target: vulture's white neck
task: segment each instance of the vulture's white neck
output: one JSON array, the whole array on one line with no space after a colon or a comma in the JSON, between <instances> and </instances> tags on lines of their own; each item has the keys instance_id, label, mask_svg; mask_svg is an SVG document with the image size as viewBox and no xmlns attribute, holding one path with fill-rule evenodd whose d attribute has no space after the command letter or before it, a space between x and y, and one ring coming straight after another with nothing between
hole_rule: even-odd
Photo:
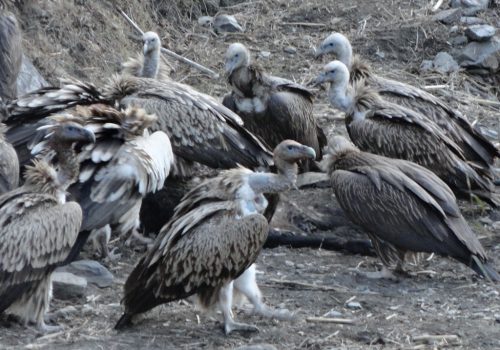
<instances>
[{"instance_id":1,"label":"vulture's white neck","mask_svg":"<svg viewBox=\"0 0 500 350\"><path fill-rule=\"evenodd\" d=\"M156 78L158 74L159 69L160 57L160 50L159 48L155 48L155 49L148 52L144 55L144 59L142 71L142 77L151 78Z\"/></svg>"},{"instance_id":2,"label":"vulture's white neck","mask_svg":"<svg viewBox=\"0 0 500 350\"><path fill-rule=\"evenodd\" d=\"M336 108L346 113L352 107L353 103L353 97L352 92L348 85L348 79L331 84L330 88L328 93L331 104Z\"/></svg>"}]
</instances>

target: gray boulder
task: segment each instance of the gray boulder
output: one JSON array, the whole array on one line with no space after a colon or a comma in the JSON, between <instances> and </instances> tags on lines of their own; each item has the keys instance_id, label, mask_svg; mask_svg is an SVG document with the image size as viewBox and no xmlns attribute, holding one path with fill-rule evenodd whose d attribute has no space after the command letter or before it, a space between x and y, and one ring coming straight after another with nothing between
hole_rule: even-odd
<instances>
[{"instance_id":1,"label":"gray boulder","mask_svg":"<svg viewBox=\"0 0 500 350\"><path fill-rule=\"evenodd\" d=\"M92 284L100 288L110 287L113 283L114 278L110 271L100 264L99 262L91 260L78 260L80 261L75 261L68 265L58 268L57 271L68 272L76 275L80 277L85 279L87 283Z\"/></svg>"},{"instance_id":2,"label":"gray boulder","mask_svg":"<svg viewBox=\"0 0 500 350\"><path fill-rule=\"evenodd\" d=\"M496 32L496 28L492 27L494 26L484 24L484 25L478 24L480 25L474 25L470 26L466 29L465 34L471 41L480 41L480 42L489 40L494 36Z\"/></svg>"},{"instance_id":3,"label":"gray boulder","mask_svg":"<svg viewBox=\"0 0 500 350\"><path fill-rule=\"evenodd\" d=\"M22 67L17 79L17 84L18 96L21 96L27 93L49 85L36 68L32 63L30 59L23 55L22 62Z\"/></svg>"},{"instance_id":4,"label":"gray boulder","mask_svg":"<svg viewBox=\"0 0 500 350\"><path fill-rule=\"evenodd\" d=\"M81 298L85 296L87 286L87 282L84 278L80 277L68 272L53 271L51 278L52 282L52 291L54 298L61 300L67 300L72 299Z\"/></svg>"},{"instance_id":5,"label":"gray boulder","mask_svg":"<svg viewBox=\"0 0 500 350\"><path fill-rule=\"evenodd\" d=\"M458 63L463 67L470 69L479 68L494 72L498 70L500 59L500 37L493 37L490 41L482 42L471 42L463 48L457 58Z\"/></svg>"}]
</instances>

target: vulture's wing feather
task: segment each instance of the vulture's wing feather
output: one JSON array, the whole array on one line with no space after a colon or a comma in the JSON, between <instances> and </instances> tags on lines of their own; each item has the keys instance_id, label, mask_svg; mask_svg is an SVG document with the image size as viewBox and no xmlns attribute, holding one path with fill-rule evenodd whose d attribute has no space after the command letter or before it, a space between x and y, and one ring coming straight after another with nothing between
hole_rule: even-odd
<instances>
[{"instance_id":1,"label":"vulture's wing feather","mask_svg":"<svg viewBox=\"0 0 500 350\"><path fill-rule=\"evenodd\" d=\"M335 171L332 175L333 187L342 207L353 221L379 237L400 249L413 251L434 252L443 255L448 255L467 261L471 253L485 259L486 255L481 245L462 217L456 218L448 217L434 197L423 188L400 171L396 167L380 166L357 167L349 171L343 170Z\"/></svg>"},{"instance_id":2,"label":"vulture's wing feather","mask_svg":"<svg viewBox=\"0 0 500 350\"><path fill-rule=\"evenodd\" d=\"M13 288L20 284L38 281L49 273L65 260L76 240L82 221L82 212L80 206L75 202L70 202L63 204L58 204L54 197L48 195L35 193L26 193L22 188L6 194L0 198L0 290L1 300L10 293ZM10 305L4 305L0 300L1 311Z\"/></svg>"},{"instance_id":3,"label":"vulture's wing feather","mask_svg":"<svg viewBox=\"0 0 500 350\"><path fill-rule=\"evenodd\" d=\"M181 231L177 231L177 239L169 238L171 231L162 231L157 239L157 243L165 238L171 243L160 251L152 249L148 255L140 261L128 279L125 288L124 302L126 309L126 314L134 314L146 311L159 304L187 297L197 293L204 305L209 305L218 295L217 287L236 278L255 261L267 236L268 224L266 219L260 214L249 215L235 220L233 213L218 208L213 211L211 216L206 217L195 226L179 236ZM199 210L205 211L202 205Z\"/></svg>"}]
</instances>

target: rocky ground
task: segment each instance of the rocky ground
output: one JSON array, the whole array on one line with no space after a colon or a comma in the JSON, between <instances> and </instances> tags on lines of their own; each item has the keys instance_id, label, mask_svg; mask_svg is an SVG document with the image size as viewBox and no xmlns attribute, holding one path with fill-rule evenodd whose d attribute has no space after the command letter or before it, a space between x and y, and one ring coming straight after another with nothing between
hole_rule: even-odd
<instances>
[{"instance_id":1,"label":"rocky ground","mask_svg":"<svg viewBox=\"0 0 500 350\"><path fill-rule=\"evenodd\" d=\"M156 349L230 349L260 343L260 349L426 349L445 348L470 349L500 349L500 295L497 287L475 277L469 269L450 260L436 257L408 267L409 275L396 281L373 281L361 276L357 271L372 271L381 266L375 258L323 250L278 248L264 251L258 261L258 280L268 305L292 310L297 318L291 322L267 320L250 314L245 306L236 319L256 324L261 332L223 336L220 315L206 316L187 302L172 303L154 310L134 328L119 333L112 329L121 312L120 300L124 281L141 254L114 240L123 257L118 262L103 262L115 277L104 289L83 281L76 297L56 295L51 307L64 331L44 336L1 318L0 348L95 349L147 348ZM473 24L488 24L499 32L500 16L498 6L480 11L465 9L448 11L448 0L435 12L430 11L435 2L424 0L337 1L319 0L252 0L245 2L226 1L223 9L217 1L176 0L174 5L166 1L119 2L123 9L145 30L158 30L166 47L217 71L222 72L222 56L229 43L240 41L248 45L259 63L272 73L306 83L318 73L323 63L312 60L311 51L330 31L341 31L351 38L355 51L368 59L379 73L425 87L458 108L498 143L500 128L498 53L498 35L480 42L477 35L492 30L483 27L479 34ZM119 70L120 62L142 48L132 29L108 3L103 1L44 1L7 4L23 25L26 54L50 83L57 83L57 77L74 77L100 83ZM285 229L328 236L345 232L307 224L297 228L288 222L320 213L323 219L333 216L335 205L330 188L310 188L288 193L273 225ZM491 256L494 266L500 271L500 213L478 205L461 203L466 218ZM174 79L191 84L202 91L220 97L228 90L223 79L215 80L172 60ZM212 15L219 10L235 15L245 29L244 33L216 35L213 31L198 25L197 17L208 13ZM328 107L324 92L319 91L314 113L328 134L345 133L341 114ZM493 51L489 54L467 48L471 46ZM347 324L330 322L335 318L343 319ZM472 51L479 55L474 58L463 54ZM83 257L94 258L90 249Z\"/></svg>"}]
</instances>

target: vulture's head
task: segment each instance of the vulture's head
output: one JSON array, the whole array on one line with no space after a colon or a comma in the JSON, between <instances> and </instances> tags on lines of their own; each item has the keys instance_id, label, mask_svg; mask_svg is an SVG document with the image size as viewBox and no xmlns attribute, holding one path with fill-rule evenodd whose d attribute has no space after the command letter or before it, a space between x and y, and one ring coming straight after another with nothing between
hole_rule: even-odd
<instances>
[{"instance_id":1,"label":"vulture's head","mask_svg":"<svg viewBox=\"0 0 500 350\"><path fill-rule=\"evenodd\" d=\"M325 156L323 158L320 165L321 169L327 173L331 174L335 169L335 162L345 154L352 152L359 152L360 150L349 140L345 137L340 135L335 135L328 140L328 145L326 151L324 152Z\"/></svg>"},{"instance_id":2,"label":"vulture's head","mask_svg":"<svg viewBox=\"0 0 500 350\"><path fill-rule=\"evenodd\" d=\"M318 85L326 83L331 83L333 87L346 85L349 81L350 74L348 69L345 64L337 60L327 63L323 68L323 70L314 81L314 85Z\"/></svg>"},{"instance_id":3,"label":"vulture's head","mask_svg":"<svg viewBox=\"0 0 500 350\"><path fill-rule=\"evenodd\" d=\"M275 161L278 165L279 160L284 161L287 163L295 163L307 159L316 159L316 153L314 149L310 147L301 144L295 141L291 140L285 140L276 146L273 153Z\"/></svg>"},{"instance_id":4,"label":"vulture's head","mask_svg":"<svg viewBox=\"0 0 500 350\"><path fill-rule=\"evenodd\" d=\"M318 59L323 56L329 54L334 55L336 59L340 60L347 64L350 59L352 55L352 48L350 43L348 39L343 35L339 33L333 33L323 40L323 41L315 52L315 58Z\"/></svg>"},{"instance_id":5,"label":"vulture's head","mask_svg":"<svg viewBox=\"0 0 500 350\"><path fill-rule=\"evenodd\" d=\"M250 63L250 55L249 51L243 44L239 43L234 43L229 46L226 52L225 57L225 72L229 75L235 70L242 67L248 66Z\"/></svg>"},{"instance_id":6,"label":"vulture's head","mask_svg":"<svg viewBox=\"0 0 500 350\"><path fill-rule=\"evenodd\" d=\"M53 131L50 137L60 143L72 144L76 143L81 144L95 143L96 140L93 132L87 129L81 124L77 122L73 121L66 121L59 124L53 128Z\"/></svg>"},{"instance_id":7,"label":"vulture's head","mask_svg":"<svg viewBox=\"0 0 500 350\"><path fill-rule=\"evenodd\" d=\"M151 52L159 51L160 49L161 44L160 39L157 33L153 32L146 32L145 34L144 32L142 39L144 44L143 51L144 55L147 55L153 53Z\"/></svg>"}]
</instances>

